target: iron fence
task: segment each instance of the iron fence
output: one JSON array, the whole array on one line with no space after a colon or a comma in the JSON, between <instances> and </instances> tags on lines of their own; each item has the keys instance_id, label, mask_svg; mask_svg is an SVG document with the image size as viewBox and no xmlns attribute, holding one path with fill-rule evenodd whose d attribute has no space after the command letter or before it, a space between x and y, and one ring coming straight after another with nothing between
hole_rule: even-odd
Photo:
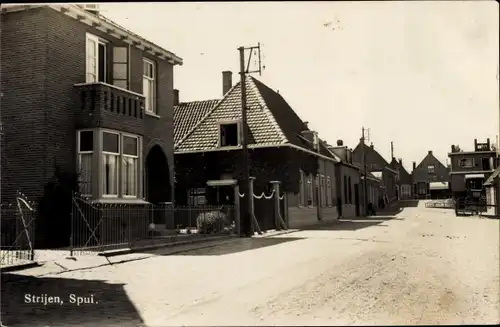
<instances>
[{"instance_id":1,"label":"iron fence","mask_svg":"<svg viewBox=\"0 0 500 327\"><path fill-rule=\"evenodd\" d=\"M167 242L183 240L192 237L200 237L210 235L230 235L234 229L235 211L232 205L213 206L209 205L183 206L174 206L170 204L125 204L97 203L76 194L73 198L71 221L70 254L100 252L109 250L138 247L161 241Z\"/></svg>"},{"instance_id":2,"label":"iron fence","mask_svg":"<svg viewBox=\"0 0 500 327\"><path fill-rule=\"evenodd\" d=\"M35 234L36 208L35 204L19 196L14 203L0 204L0 235L0 264L1 268L10 267L35 261L34 238Z\"/></svg>"}]
</instances>

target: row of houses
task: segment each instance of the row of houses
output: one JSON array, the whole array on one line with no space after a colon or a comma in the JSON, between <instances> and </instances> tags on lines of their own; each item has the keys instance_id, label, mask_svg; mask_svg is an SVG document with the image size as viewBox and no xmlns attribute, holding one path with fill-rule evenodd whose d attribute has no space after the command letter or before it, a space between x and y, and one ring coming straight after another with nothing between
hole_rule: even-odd
<instances>
[{"instance_id":1,"label":"row of houses","mask_svg":"<svg viewBox=\"0 0 500 327\"><path fill-rule=\"evenodd\" d=\"M42 202L51 188L76 181L78 191L96 202L123 204L172 203L193 205L216 201L231 201L231 191L213 196L207 183L214 180L242 179L241 130L241 84L232 82L232 72L222 72L222 96L212 100L188 102L179 102L179 91L174 89L174 67L184 63L181 57L143 38L82 5L10 5L2 8L1 112L2 132L1 161L2 201L10 200L19 189L33 200ZM286 196L290 227L298 227L323 219L335 219L340 214L346 217L363 215L368 202L379 209L401 196L410 196L408 175L400 161L387 162L373 147L360 142L353 151L339 139L334 146L325 141L302 120L279 93L250 75L246 80L248 116L250 174L254 178L257 191L269 189L269 181L279 181ZM37 222L37 229L50 230L53 223L49 215ZM366 178L366 202L364 197L363 150L368 170Z\"/></svg>"}]
</instances>

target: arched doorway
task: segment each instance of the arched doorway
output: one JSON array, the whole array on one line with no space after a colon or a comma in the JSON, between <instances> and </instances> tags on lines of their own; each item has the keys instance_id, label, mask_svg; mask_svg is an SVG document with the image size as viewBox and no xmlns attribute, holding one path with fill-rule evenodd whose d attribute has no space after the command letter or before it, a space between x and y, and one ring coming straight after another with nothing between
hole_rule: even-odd
<instances>
[{"instance_id":1,"label":"arched doorway","mask_svg":"<svg viewBox=\"0 0 500 327\"><path fill-rule=\"evenodd\" d=\"M168 161L163 151L159 145L155 145L150 150L146 158L146 182L145 184L146 200L151 203L156 204L162 202L171 202L171 187Z\"/></svg>"}]
</instances>

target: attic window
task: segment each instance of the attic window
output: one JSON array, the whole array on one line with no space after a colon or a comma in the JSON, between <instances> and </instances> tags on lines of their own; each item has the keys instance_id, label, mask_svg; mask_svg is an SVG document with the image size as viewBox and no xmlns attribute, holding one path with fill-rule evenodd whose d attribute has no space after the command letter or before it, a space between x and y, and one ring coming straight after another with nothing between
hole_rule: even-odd
<instances>
[{"instance_id":1,"label":"attic window","mask_svg":"<svg viewBox=\"0 0 500 327\"><path fill-rule=\"evenodd\" d=\"M223 147L232 146L236 146L240 145L239 128L239 122L232 122L228 123L220 123L219 126L220 146Z\"/></svg>"},{"instance_id":2,"label":"attic window","mask_svg":"<svg viewBox=\"0 0 500 327\"><path fill-rule=\"evenodd\" d=\"M428 172L429 174L433 174L435 173L435 169L434 165L428 165Z\"/></svg>"}]
</instances>

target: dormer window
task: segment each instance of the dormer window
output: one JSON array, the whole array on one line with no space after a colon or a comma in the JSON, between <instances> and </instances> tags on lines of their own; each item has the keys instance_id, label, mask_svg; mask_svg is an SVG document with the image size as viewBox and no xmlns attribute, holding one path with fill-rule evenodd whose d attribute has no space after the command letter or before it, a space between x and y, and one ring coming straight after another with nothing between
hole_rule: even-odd
<instances>
[{"instance_id":1,"label":"dormer window","mask_svg":"<svg viewBox=\"0 0 500 327\"><path fill-rule=\"evenodd\" d=\"M241 123L238 119L237 121L223 122L219 122L219 145L222 147L237 146L241 145L241 140L240 133Z\"/></svg>"}]
</instances>

